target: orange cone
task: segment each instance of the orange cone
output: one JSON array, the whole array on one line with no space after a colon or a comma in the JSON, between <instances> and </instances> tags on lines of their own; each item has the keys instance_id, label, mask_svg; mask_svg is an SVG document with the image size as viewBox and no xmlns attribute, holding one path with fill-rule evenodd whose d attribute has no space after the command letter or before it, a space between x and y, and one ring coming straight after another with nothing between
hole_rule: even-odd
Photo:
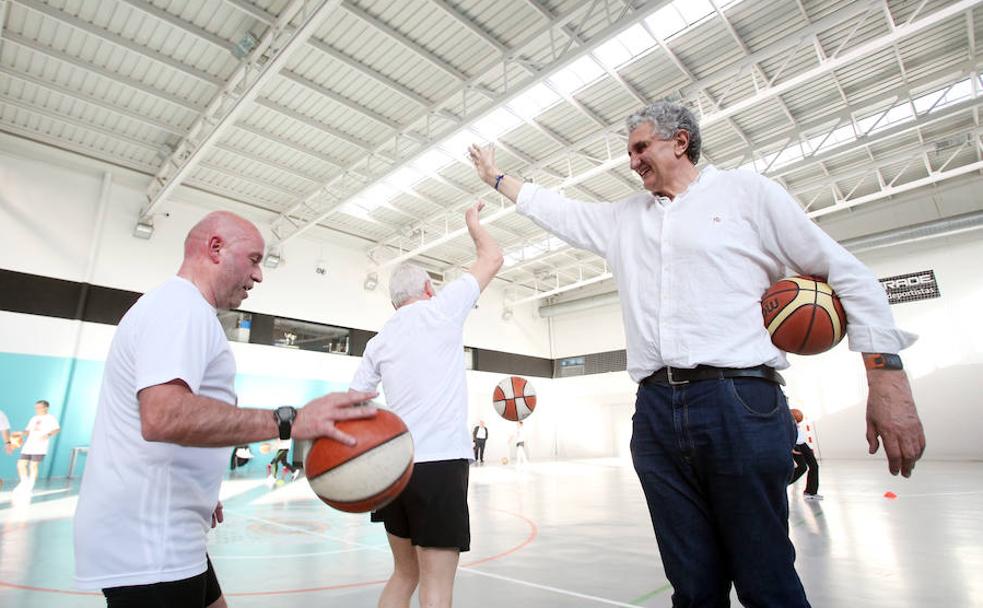
<instances>
[{"instance_id":1,"label":"orange cone","mask_svg":"<svg viewBox=\"0 0 983 608\"><path fill-rule=\"evenodd\" d=\"M892 500L897 498L897 496L894 492L890 491L886 491L884 494L884 498L888 499L892 499Z\"/></svg>"}]
</instances>

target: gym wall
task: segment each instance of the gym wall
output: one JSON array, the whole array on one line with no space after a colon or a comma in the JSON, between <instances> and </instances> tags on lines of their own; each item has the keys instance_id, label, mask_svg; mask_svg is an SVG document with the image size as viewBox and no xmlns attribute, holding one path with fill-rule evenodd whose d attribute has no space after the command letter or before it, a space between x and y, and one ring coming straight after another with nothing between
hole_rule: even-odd
<instances>
[{"instance_id":1,"label":"gym wall","mask_svg":"<svg viewBox=\"0 0 983 608\"><path fill-rule=\"evenodd\" d=\"M196 199L197 207L177 199L166 206L170 216L157 219L154 237L148 241L131 236L143 195L138 179L126 171L115 171L104 208L100 204L104 176L86 164L68 167L40 159L0 153L0 269L137 292L149 290L174 273L180 264L183 239L189 227L207 212L200 205L222 206L215 201ZM72 447L88 445L105 357L115 326L0 310L0 408L8 414L13 430L24 429L37 399L49 400L64 429L53 441L42 475L65 476ZM361 287L368 268L364 241L354 241L348 246L321 244L300 237L288 244L280 268L264 270L264 281L243 304L243 310L370 330L378 330L392 313L384 280L374 292ZM286 403L301 403L325 391L346 389L360 358L236 343L232 345L238 360L237 388L242 406L270 407ZM549 378L531 378L542 397L539 409L524 431L531 458L604 456L614 454L614 442L602 425L611 425L606 409L594 408L587 394L572 395ZM495 283L483 295L465 327L465 343L471 347L550 358L549 326L530 306L517 310L510 322L501 320L503 292ZM510 454L509 438L515 425L499 418L491 406L491 391L504 374L468 371L472 410L469 425L483 418L491 431L487 457L497 460ZM15 458L0 455L0 478L15 478ZM245 208L232 208L265 227L272 218ZM314 274L316 261L327 260L328 277Z\"/></svg>"},{"instance_id":2,"label":"gym wall","mask_svg":"<svg viewBox=\"0 0 983 608\"><path fill-rule=\"evenodd\" d=\"M926 459L949 460L983 460L983 444L979 439L979 395L983 393L983 324L980 320L980 304L983 300L983 278L978 261L983 258L983 240L980 230L859 253L859 258L867 264L878 278L934 269L942 297L891 306L898 326L921 336L913 346L902 353L928 440ZM792 404L805 412L815 423L822 458L883 459L882 452L875 457L868 456L865 435L866 379L858 354L848 350L846 340L832 351L813 357L790 356L791 368L783 372L788 384L786 391ZM824 229L838 239L890 229L904 221L929 221L937 208L956 214L976 194L980 182L968 182L937 190L930 201L913 197L884 206L858 210L835 222L823 223ZM619 305L611 305L552 318L554 358L625 348L624 336ZM633 389L622 394L623 401L632 401Z\"/></svg>"}]
</instances>

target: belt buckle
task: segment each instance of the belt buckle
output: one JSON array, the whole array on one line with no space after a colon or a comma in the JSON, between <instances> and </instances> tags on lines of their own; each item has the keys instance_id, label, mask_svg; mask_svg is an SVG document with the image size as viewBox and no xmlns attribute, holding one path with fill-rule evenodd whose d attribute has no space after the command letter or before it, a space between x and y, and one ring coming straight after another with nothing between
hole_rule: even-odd
<instances>
[{"instance_id":1,"label":"belt buckle","mask_svg":"<svg viewBox=\"0 0 983 608\"><path fill-rule=\"evenodd\" d=\"M673 379L673 368L670 366L666 366L668 383L673 386L676 386L688 384L691 381L687 380L681 380L677 381Z\"/></svg>"}]
</instances>

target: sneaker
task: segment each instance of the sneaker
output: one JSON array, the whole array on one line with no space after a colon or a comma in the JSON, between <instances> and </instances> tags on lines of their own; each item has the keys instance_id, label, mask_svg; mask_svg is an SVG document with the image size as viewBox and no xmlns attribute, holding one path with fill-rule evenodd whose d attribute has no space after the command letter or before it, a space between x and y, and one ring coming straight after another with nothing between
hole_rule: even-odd
<instances>
[{"instance_id":1,"label":"sneaker","mask_svg":"<svg viewBox=\"0 0 983 608\"><path fill-rule=\"evenodd\" d=\"M804 499L808 501L821 501L823 500L823 496L818 494L804 494Z\"/></svg>"},{"instance_id":2,"label":"sneaker","mask_svg":"<svg viewBox=\"0 0 983 608\"><path fill-rule=\"evenodd\" d=\"M268 487L272 488L274 486L276 482L276 478L272 475L268 475L265 481L265 485Z\"/></svg>"},{"instance_id":3,"label":"sneaker","mask_svg":"<svg viewBox=\"0 0 983 608\"><path fill-rule=\"evenodd\" d=\"M298 477L300 473L300 469L294 469L291 475L291 481L296 480Z\"/></svg>"}]
</instances>

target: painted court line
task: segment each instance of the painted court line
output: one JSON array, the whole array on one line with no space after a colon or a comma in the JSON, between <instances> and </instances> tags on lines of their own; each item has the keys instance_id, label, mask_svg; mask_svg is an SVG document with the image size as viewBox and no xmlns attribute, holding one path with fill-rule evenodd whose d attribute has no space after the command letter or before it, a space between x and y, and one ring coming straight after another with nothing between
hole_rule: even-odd
<instances>
[{"instance_id":1,"label":"painted court line","mask_svg":"<svg viewBox=\"0 0 983 608\"><path fill-rule=\"evenodd\" d=\"M232 559L236 560L257 559L269 560L273 556L278 559L283 558L309 557L329 555L359 551L363 549L357 546L356 548L327 551L304 553L285 554L265 555L217 555L209 552L209 556L212 560L221 559Z\"/></svg>"},{"instance_id":2,"label":"painted court line","mask_svg":"<svg viewBox=\"0 0 983 608\"><path fill-rule=\"evenodd\" d=\"M376 545L372 545L361 543L338 537L321 532L314 531L299 527L274 521L259 517L246 514L239 511L232 511L225 509L226 514L231 513L244 518L260 522L265 524L322 538L328 539L362 548L378 551L383 551L388 554L389 550Z\"/></svg>"},{"instance_id":3,"label":"painted court line","mask_svg":"<svg viewBox=\"0 0 983 608\"><path fill-rule=\"evenodd\" d=\"M459 570L465 572L501 580L569 596L593 601L608 605L630 608L637 608L637 605L617 601L563 589L555 587L491 573L465 567L461 567Z\"/></svg>"}]
</instances>

